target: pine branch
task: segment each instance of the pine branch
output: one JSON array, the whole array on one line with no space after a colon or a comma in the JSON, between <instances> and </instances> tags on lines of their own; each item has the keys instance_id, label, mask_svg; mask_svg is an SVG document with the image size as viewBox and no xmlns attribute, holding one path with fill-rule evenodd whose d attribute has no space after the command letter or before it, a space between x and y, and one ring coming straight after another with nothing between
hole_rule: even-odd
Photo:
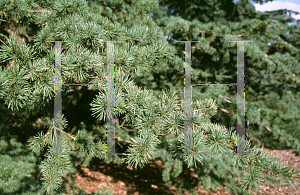
<instances>
[{"instance_id":1,"label":"pine branch","mask_svg":"<svg viewBox=\"0 0 300 195\"><path fill-rule=\"evenodd\" d=\"M203 36L203 34L206 33L211 34L217 36L221 38L222 38L224 37L217 34L209 32L201 31L202 30L198 31L202 33L202 38ZM243 34L239 34L241 35L233 35L235 36L239 36L237 37L244 36L244 34Z\"/></svg>"},{"instance_id":2,"label":"pine branch","mask_svg":"<svg viewBox=\"0 0 300 195\"><path fill-rule=\"evenodd\" d=\"M58 129L58 130L63 133L70 137L71 138L75 141L79 138L77 138L68 133L64 131L62 131ZM47 134L44 135L44 138L48 136L47 135L51 132L49 131L48 130ZM54 125L51 129L52 131L55 127L57 129Z\"/></svg>"},{"instance_id":3,"label":"pine branch","mask_svg":"<svg viewBox=\"0 0 300 195\"><path fill-rule=\"evenodd\" d=\"M28 12L39 12L51 14L51 10L42 9L40 10L28 10Z\"/></svg>"},{"instance_id":4,"label":"pine branch","mask_svg":"<svg viewBox=\"0 0 300 195\"><path fill-rule=\"evenodd\" d=\"M67 134L67 135L75 141L77 141L78 138L75 137L70 134L67 133L63 131L63 133Z\"/></svg>"},{"instance_id":5,"label":"pine branch","mask_svg":"<svg viewBox=\"0 0 300 195\"><path fill-rule=\"evenodd\" d=\"M116 137L119 142L125 142L131 144L133 144L133 142L128 140L125 140L119 137Z\"/></svg>"},{"instance_id":6,"label":"pine branch","mask_svg":"<svg viewBox=\"0 0 300 195\"><path fill-rule=\"evenodd\" d=\"M31 3L33 4L39 9L37 10L28 10L28 12L39 12L51 14L51 7L50 10L45 9L40 6L34 2Z\"/></svg>"},{"instance_id":7,"label":"pine branch","mask_svg":"<svg viewBox=\"0 0 300 195\"><path fill-rule=\"evenodd\" d=\"M277 23L281 29L282 30L283 30L278 22L279 21L273 20L271 20L277 22Z\"/></svg>"},{"instance_id":8,"label":"pine branch","mask_svg":"<svg viewBox=\"0 0 300 195\"><path fill-rule=\"evenodd\" d=\"M46 138L49 134L51 130L53 130L53 126L52 129L48 131L43 137L44 138Z\"/></svg>"}]
</instances>

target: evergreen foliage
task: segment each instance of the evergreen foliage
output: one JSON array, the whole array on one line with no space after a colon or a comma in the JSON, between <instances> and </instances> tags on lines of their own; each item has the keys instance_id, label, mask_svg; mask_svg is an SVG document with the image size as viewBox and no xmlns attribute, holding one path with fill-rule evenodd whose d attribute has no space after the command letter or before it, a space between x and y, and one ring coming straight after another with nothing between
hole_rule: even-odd
<instances>
[{"instance_id":1,"label":"evergreen foliage","mask_svg":"<svg viewBox=\"0 0 300 195\"><path fill-rule=\"evenodd\" d=\"M280 10L261 13L255 10L254 6L247 0L232 2L234 1L172 1L164 0L159 2L163 11L154 14L154 19L166 35L171 37L175 40L200 40L200 43L192 43L192 83L236 83L236 44L227 42L230 40L252 40L254 43L245 43L245 112L247 123L247 136L251 143L259 147L263 146L274 149L292 149L296 155L300 155L299 112L299 77L300 73L299 54L299 38L300 34L299 21L296 21L286 13L298 13L291 10ZM211 121L235 129L236 123L236 90L232 87L193 87L193 100L214 97L220 109ZM162 76L159 81L151 80L145 77L139 83L140 87L143 83L152 89L149 83L157 83L157 89L175 86L178 91L182 90L177 78L184 73L174 70L171 65L168 70L159 73L167 76L167 80ZM169 43L177 47L177 56L184 60L184 48L182 43L175 43L170 38ZM264 3L264 1L253 1L257 3ZM180 98L184 97L182 92L180 92Z\"/></svg>"},{"instance_id":2,"label":"evergreen foliage","mask_svg":"<svg viewBox=\"0 0 300 195\"><path fill-rule=\"evenodd\" d=\"M297 25L288 25L292 18L277 12L266 14L257 12L248 0L233 1L204 1L187 1L182 4L178 1L155 0L123 1L62 0L44 1L39 0L34 2L30 0L12 2L0 0L0 15L6 35L1 38L0 53L1 64L0 77L0 96L3 111L21 117L26 115L42 117L46 132L33 132L26 144L11 138L7 124L1 125L1 193L32 194L57 194L65 192L61 184L70 181L69 177L78 165L87 166L93 158L101 158L107 163L128 164L136 169L141 168L151 160L160 158L166 166L162 173L162 177L167 186L173 184L181 189L192 189L181 173L191 167L195 167L195 171L205 188L223 185L236 194L248 194L249 189L256 188L264 180L272 182L287 182L298 185L300 176L294 173L298 171L275 160L273 156L257 149L263 143L271 146L278 140L282 146L291 147L298 155L300 151L299 134L295 129L299 126L299 78L299 20ZM54 85L54 48L52 43L46 40L71 40L62 44L62 79L64 83L101 83L105 85L107 78L107 49L103 40L124 41L115 43L115 105L116 127L115 132L116 142L122 146L117 148L118 153L125 152L125 156L101 155L106 150L106 99L107 89L103 87L93 87L94 95L92 101L84 101L90 108L92 114L98 121L94 124L81 123L67 132L68 125L67 117L63 116L63 153L71 153L71 155L45 155L54 151L53 131ZM174 44L171 40L164 40L163 35L168 35L177 40L200 40L193 50L193 82L236 82L236 43L228 43L233 39L253 40L253 43L245 44L246 98L246 117L251 123L248 139L245 140L245 152L252 155L228 155L236 149L235 116L220 114L220 109L235 114L235 104L225 110L224 96L228 102L234 102L236 93L230 92L229 87L209 87L193 91L193 129L184 133L183 81L184 77L184 48ZM71 92L67 87L62 87L63 106L69 101ZM189 155L179 156L174 154L184 152L185 143L188 143ZM32 178L31 171L36 174L40 172L42 183ZM272 136L274 142L266 143L266 136ZM25 44L17 40L25 36ZM111 193L105 190L95 194ZM1 114L3 121L8 118ZM23 34L25 28L28 38ZM76 110L79 116L82 110ZM173 13L168 11L174 9Z\"/></svg>"}]
</instances>

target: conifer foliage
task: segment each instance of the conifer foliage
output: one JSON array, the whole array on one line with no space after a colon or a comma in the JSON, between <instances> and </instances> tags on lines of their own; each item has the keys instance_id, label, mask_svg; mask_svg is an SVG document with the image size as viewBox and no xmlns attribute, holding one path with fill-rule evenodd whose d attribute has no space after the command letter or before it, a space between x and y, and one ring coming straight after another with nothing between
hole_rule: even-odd
<instances>
[{"instance_id":1,"label":"conifer foliage","mask_svg":"<svg viewBox=\"0 0 300 195\"><path fill-rule=\"evenodd\" d=\"M252 40L254 43L245 43L245 112L247 123L247 132L249 140L258 147L263 146L274 149L292 149L295 154L300 155L300 150L299 117L299 77L300 73L299 54L299 41L300 31L299 22L290 16L291 13L299 13L292 10L281 9L274 11L258 12L248 0L232 1L204 1L198 0L178 1L161 0L160 4L163 11L153 12L155 21L161 28L165 34L175 40L197 40L201 42L192 44L192 83L236 83L236 68L237 54L236 45L227 40ZM219 109L212 121L235 129L236 123L236 90L232 87L217 87L193 87L193 99L199 99L213 97L219 105ZM171 68L159 74L165 74L168 78L161 77L157 89L169 87L170 83L180 91L182 91L178 81L178 71ZM183 60L184 44L175 43L169 38L169 43L177 48L176 54ZM158 81L149 81L148 77L144 77L143 83L149 87ZM262 3L270 2L260 0L251 2ZM178 94L183 98L183 93Z\"/></svg>"},{"instance_id":2,"label":"conifer foliage","mask_svg":"<svg viewBox=\"0 0 300 195\"><path fill-rule=\"evenodd\" d=\"M267 27L270 19L257 13L246 0L241 0L236 3L226 0L236 11L230 14L230 10L222 10L221 1L207 1L207 7L216 7L212 16L202 14L199 10L192 16L177 10L183 17L168 16L167 11L157 4L179 6L166 1L149 0L127 1L58 0L48 1L15 1L0 0L0 19L6 26L6 36L1 37L0 54L1 63L0 76L0 97L7 112L12 112L19 116L41 114L46 132L35 132L27 141L27 147L35 156L25 152L25 146L15 141L11 141L4 124L1 128L1 161L0 174L2 193L26 193L25 186L30 186L31 192L57 194L64 181L64 175L74 173L74 167L78 165L86 166L94 158L99 158L108 163L128 164L136 169L144 167L150 160L161 159L166 166L162 173L162 177L167 186L176 185L180 190L191 188L181 173L192 166L206 189L224 185L233 193L247 194L250 189L257 188L262 181L283 182L299 185L300 176L296 174L298 170L280 163L271 155L252 146L249 140L245 139L245 152L251 155L235 155L237 137L233 128L211 122L211 118L218 113L218 96L211 91L201 94L196 92L192 104L192 128L185 132L184 127L185 115L184 111L183 86L184 58L181 57L184 50L162 38L167 31L176 39L193 38L201 41L195 45L204 49L200 53L195 53L195 79L200 79L200 64L215 64L227 62L226 68L237 59L229 55L236 55L236 45L225 41L239 38L243 40L247 38L255 39L254 35L266 32L266 28L273 28L266 37L271 37L280 31L278 26ZM63 152L72 155L46 155L54 153L54 119L53 115L54 95L54 45L50 41L68 41L62 44L62 83L97 83L103 85L95 87L98 93L89 104L91 113L103 126L93 125L91 130L82 124L80 130L67 132L68 122L66 117L62 114L62 128ZM259 41L246 45L247 60L259 69L267 64L269 72L277 67L287 74L286 79L291 79L299 85L299 65L292 64L299 59L299 45L293 33L283 44L291 53L291 64L284 66L278 57L261 53L261 48L266 46ZM124 153L124 156L106 155L106 129L105 125L107 109L107 71L107 41L124 41L114 43L115 77L115 107L114 111L116 119L115 138L122 148L116 148L116 153ZM23 166L21 170L32 169L36 163L41 176L42 184L34 180L26 184L17 178L12 166ZM290 137L286 141L293 144L293 149L299 152L299 139ZM19 161L14 155L19 150L25 154ZM266 110L265 104L253 100L251 105L262 106ZM217 89L218 94L227 97L228 91ZM24 170L19 176L23 179L31 175ZM164 77L161 71L173 72L173 76ZM257 116L254 109L250 109L248 117ZM63 86L62 96L67 96L70 92ZM278 131L274 128L274 136L284 135ZM223 72L217 75L217 79L226 77ZM277 18L281 24L290 19ZM253 17L249 18L242 14L243 10ZM182 153L187 149L189 153L181 156L175 154ZM195 1L186 5L187 11ZM24 36L24 28L29 36ZM295 111L300 105L295 103ZM290 75L298 73L297 78ZM21 42L22 36L27 41ZM264 120L262 125L269 125ZM13 151L5 154L12 147ZM202 75L209 74L203 70ZM155 13L152 18L150 12ZM21 148L17 150L14 145Z\"/></svg>"}]
</instances>

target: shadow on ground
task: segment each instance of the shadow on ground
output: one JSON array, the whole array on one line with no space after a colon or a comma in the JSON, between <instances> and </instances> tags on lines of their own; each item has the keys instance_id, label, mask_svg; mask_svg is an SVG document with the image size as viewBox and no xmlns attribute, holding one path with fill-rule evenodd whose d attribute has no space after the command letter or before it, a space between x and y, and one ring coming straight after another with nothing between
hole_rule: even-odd
<instances>
[{"instance_id":1,"label":"shadow on ground","mask_svg":"<svg viewBox=\"0 0 300 195\"><path fill-rule=\"evenodd\" d=\"M114 163L107 164L101 160L97 159L93 159L88 167L89 168L81 168L79 165L77 168L77 178L76 182L81 184L81 188L85 189L87 193L98 190L104 187L109 187L113 188L115 194L141 194L145 195L149 194L168 195L172 195L176 194L177 189L175 186L167 187L162 179L162 171L164 167L161 160L151 161L146 165L142 168L138 168L137 170L133 169L126 164L112 164ZM187 168L185 172L181 173L180 177L183 178L185 183L189 183L192 188L196 187L199 181L194 175L192 177L193 171ZM85 186L88 185L89 187Z\"/></svg>"}]
</instances>

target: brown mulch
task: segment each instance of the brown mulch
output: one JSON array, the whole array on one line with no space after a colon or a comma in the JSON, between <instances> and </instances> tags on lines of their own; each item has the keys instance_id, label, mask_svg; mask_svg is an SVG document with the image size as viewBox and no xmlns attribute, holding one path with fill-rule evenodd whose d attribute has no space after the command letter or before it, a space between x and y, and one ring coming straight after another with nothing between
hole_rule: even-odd
<instances>
[{"instance_id":1,"label":"brown mulch","mask_svg":"<svg viewBox=\"0 0 300 195\"><path fill-rule=\"evenodd\" d=\"M252 193L255 195L263 194L274 195L300 195L300 186L295 185L295 189L287 183L281 185L279 184L273 184L267 185L265 181L264 184L265 185L261 185L258 193ZM280 161L285 163L287 165L285 166L292 165L293 165L294 168L300 166L300 156L295 156L295 154L291 151L293 150L275 150L263 149L265 150L269 153L273 153ZM297 173L300 174L300 171Z\"/></svg>"},{"instance_id":2,"label":"brown mulch","mask_svg":"<svg viewBox=\"0 0 300 195\"><path fill-rule=\"evenodd\" d=\"M163 183L161 173L163 168L162 161L156 160L155 162L151 161L142 169L135 170L125 165L107 164L103 162L91 162L88 168L79 168L75 175L75 182L80 184L80 189L85 190L89 194L103 188L112 188L115 195L144 195L148 194L171 195L177 195L175 186L167 187ZM300 195L300 186L296 186L296 190L288 184L272 184L268 185L265 183L261 185L259 191L256 193L251 190L251 194L256 195L262 194L275 195ZM198 181L193 169L191 169L183 174L190 175L190 185L195 186L192 190L198 194L209 195L230 195L229 191L226 191L224 186L222 186L216 191L211 188L208 192L196 186L202 181ZM268 152L275 153L280 161L284 162L288 165L300 166L300 157L293 154L291 150L272 150L264 149ZM68 186L65 187L68 191ZM188 194L185 190L185 195Z\"/></svg>"}]
</instances>

